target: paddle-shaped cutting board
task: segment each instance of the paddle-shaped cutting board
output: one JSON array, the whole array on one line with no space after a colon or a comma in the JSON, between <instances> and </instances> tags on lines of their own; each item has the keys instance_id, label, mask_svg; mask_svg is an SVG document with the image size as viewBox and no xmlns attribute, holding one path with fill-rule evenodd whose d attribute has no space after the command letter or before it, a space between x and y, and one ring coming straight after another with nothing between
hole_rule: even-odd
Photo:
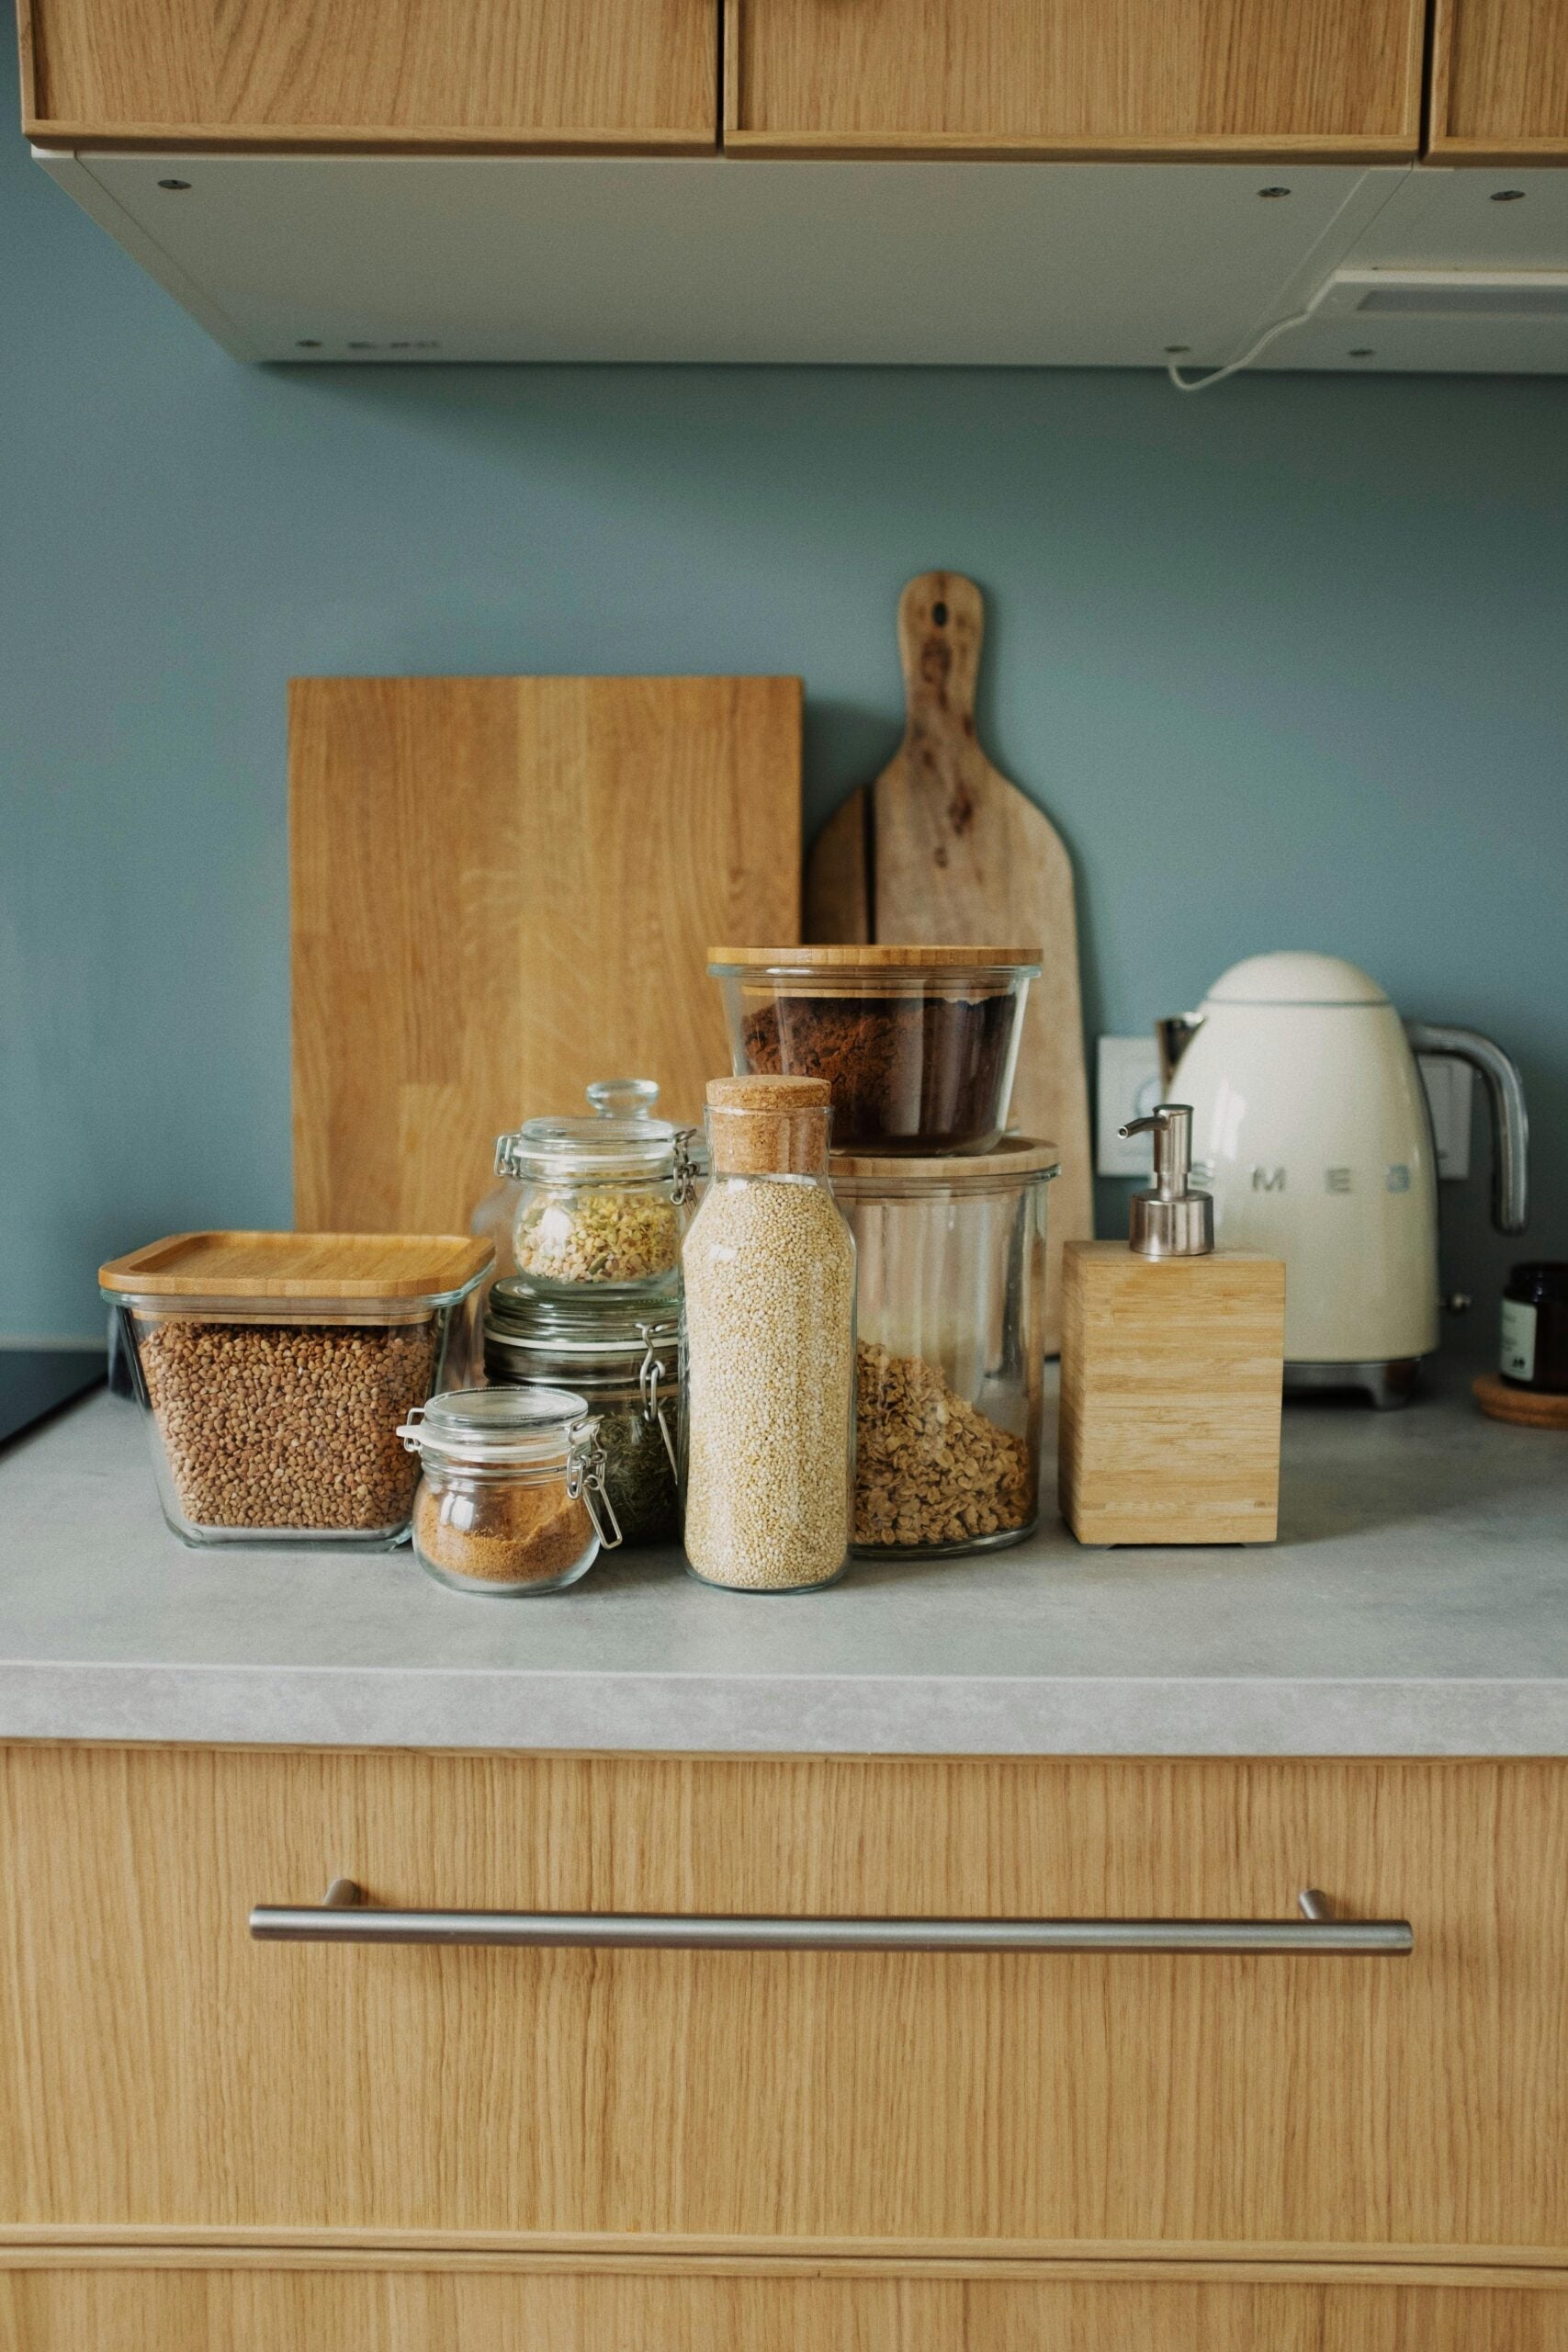
<instances>
[{"instance_id":1,"label":"paddle-shaped cutting board","mask_svg":"<svg viewBox=\"0 0 1568 2352\"><path fill-rule=\"evenodd\" d=\"M730 1069L719 993L705 970L711 940L795 941L800 904L800 681L784 677L326 678L292 681L289 706L296 1224L303 1230L459 1232L491 1183L494 1136L533 1114L586 1113L582 1089L593 1078L652 1076L668 1116L699 1121L706 1080Z\"/></svg>"},{"instance_id":2,"label":"paddle-shaped cutting board","mask_svg":"<svg viewBox=\"0 0 1568 2352\"><path fill-rule=\"evenodd\" d=\"M1010 1122L1021 1132L1056 1144L1063 1170L1049 1193L1048 1349L1059 1347L1060 1254L1065 1239L1092 1237L1092 1182L1073 874L1066 849L1045 814L994 767L978 745L973 714L985 616L979 589L961 574L933 571L910 581L899 600L898 634L907 697L907 729L899 750L874 783L853 793L818 834L807 865L806 940L927 944L1040 943L1043 974L1032 986Z\"/></svg>"}]
</instances>

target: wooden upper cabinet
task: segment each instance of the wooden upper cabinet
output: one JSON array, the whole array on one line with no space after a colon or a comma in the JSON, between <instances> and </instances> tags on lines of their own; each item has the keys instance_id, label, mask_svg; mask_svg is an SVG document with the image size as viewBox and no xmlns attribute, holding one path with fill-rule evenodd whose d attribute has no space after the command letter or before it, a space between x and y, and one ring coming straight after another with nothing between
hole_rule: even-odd
<instances>
[{"instance_id":1,"label":"wooden upper cabinet","mask_svg":"<svg viewBox=\"0 0 1568 2352\"><path fill-rule=\"evenodd\" d=\"M1568 0L1435 0L1430 150L1434 157L1455 163L1568 162Z\"/></svg>"},{"instance_id":2,"label":"wooden upper cabinet","mask_svg":"<svg viewBox=\"0 0 1568 2352\"><path fill-rule=\"evenodd\" d=\"M1303 156L1394 161L1418 152L1425 0L726 0L726 144L765 153L1005 154L1116 158ZM1534 0L1543 12L1568 0Z\"/></svg>"},{"instance_id":3,"label":"wooden upper cabinet","mask_svg":"<svg viewBox=\"0 0 1568 2352\"><path fill-rule=\"evenodd\" d=\"M717 0L20 0L25 130L40 143L311 147L620 149L698 152L714 146L717 133Z\"/></svg>"}]
</instances>

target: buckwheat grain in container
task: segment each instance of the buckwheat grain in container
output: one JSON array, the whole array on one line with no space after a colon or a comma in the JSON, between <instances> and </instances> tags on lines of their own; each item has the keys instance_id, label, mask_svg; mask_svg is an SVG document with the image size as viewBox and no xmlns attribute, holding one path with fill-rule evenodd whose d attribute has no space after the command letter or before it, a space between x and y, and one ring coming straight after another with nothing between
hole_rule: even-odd
<instances>
[{"instance_id":1,"label":"buckwheat grain in container","mask_svg":"<svg viewBox=\"0 0 1568 2352\"><path fill-rule=\"evenodd\" d=\"M100 1291L118 1314L148 1420L159 1492L167 1523L186 1543L333 1544L387 1549L406 1538L419 1469L398 1436L400 1426L468 1358L471 1311L492 1257L489 1244L468 1238L211 1232L175 1236L102 1267Z\"/></svg>"},{"instance_id":2,"label":"buckwheat grain in container","mask_svg":"<svg viewBox=\"0 0 1568 2352\"><path fill-rule=\"evenodd\" d=\"M693 1571L705 1582L741 1590L779 1592L820 1588L842 1573L850 1544L853 1424L855 1250L828 1180L829 1089L820 1079L753 1077L714 1080L706 1090L711 1181L683 1247L684 1548Z\"/></svg>"}]
</instances>

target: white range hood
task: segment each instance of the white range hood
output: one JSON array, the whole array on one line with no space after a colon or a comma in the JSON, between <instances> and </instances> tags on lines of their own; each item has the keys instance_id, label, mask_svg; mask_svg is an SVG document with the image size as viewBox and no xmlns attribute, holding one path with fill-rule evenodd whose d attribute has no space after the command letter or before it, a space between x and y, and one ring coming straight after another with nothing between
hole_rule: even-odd
<instances>
[{"instance_id":1,"label":"white range hood","mask_svg":"<svg viewBox=\"0 0 1568 2352\"><path fill-rule=\"evenodd\" d=\"M1546 286L1568 269L1568 170L1449 171L1406 166L758 161L730 157L346 156L35 151L44 167L237 357L286 362L601 361L1158 367L1200 370L1235 359L1276 319L1311 313L1269 345L1257 364L1267 368L1568 372L1568 317ZM1355 303L1348 291L1387 272L1498 280L1479 306Z\"/></svg>"}]
</instances>

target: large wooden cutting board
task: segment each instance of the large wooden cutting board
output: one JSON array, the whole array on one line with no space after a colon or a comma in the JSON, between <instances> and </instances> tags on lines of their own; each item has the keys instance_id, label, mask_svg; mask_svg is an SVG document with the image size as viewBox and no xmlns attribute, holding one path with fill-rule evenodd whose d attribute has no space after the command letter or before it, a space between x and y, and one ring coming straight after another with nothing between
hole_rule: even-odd
<instances>
[{"instance_id":1,"label":"large wooden cutting board","mask_svg":"<svg viewBox=\"0 0 1568 2352\"><path fill-rule=\"evenodd\" d=\"M907 698L906 733L898 751L874 783L854 792L829 821L813 845L806 875L806 936L808 942L881 942L890 944L1040 943L1043 974L1032 985L1010 1114L1012 1126L1058 1146L1062 1173L1049 1189L1048 1350L1060 1346L1060 1255L1065 1240L1092 1237L1092 1181L1074 885L1068 852L1045 814L990 763L976 740L974 708L984 620L981 592L962 574L933 571L910 581L899 600L898 633Z\"/></svg>"},{"instance_id":2,"label":"large wooden cutting board","mask_svg":"<svg viewBox=\"0 0 1568 2352\"><path fill-rule=\"evenodd\" d=\"M705 968L712 939L797 940L800 894L800 681L790 678L315 678L292 681L289 703L296 1223L303 1229L460 1231L491 1182L494 1136L529 1115L585 1111L582 1088L597 1077L643 1074L660 1082L662 1112L697 1121L706 1079L730 1068L718 995Z\"/></svg>"}]
</instances>

